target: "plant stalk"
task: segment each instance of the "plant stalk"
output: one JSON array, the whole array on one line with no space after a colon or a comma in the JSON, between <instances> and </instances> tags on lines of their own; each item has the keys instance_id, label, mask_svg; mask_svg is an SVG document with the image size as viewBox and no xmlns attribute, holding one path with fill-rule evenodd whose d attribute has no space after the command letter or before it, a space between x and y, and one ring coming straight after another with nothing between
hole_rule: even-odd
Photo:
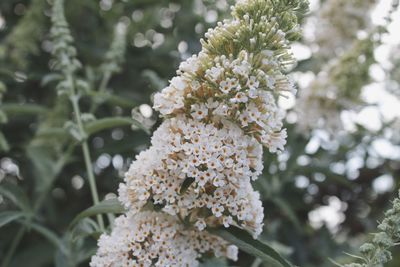
<instances>
[{"instance_id":1,"label":"plant stalk","mask_svg":"<svg viewBox=\"0 0 400 267\"><path fill-rule=\"evenodd\" d=\"M82 140L81 144L88 178L90 189L92 196L93 201L95 205L99 203L99 198L96 183L95 177L94 176L92 163L89 148L87 141L87 135L84 129L83 122L82 124L81 114L78 102L79 98L76 93L73 79L72 74L68 73L66 77L69 83L70 91L70 99L72 103L74 113L79 132L83 140ZM100 214L96 216L100 228L102 232L105 232L104 222L103 218Z\"/></svg>"}]
</instances>

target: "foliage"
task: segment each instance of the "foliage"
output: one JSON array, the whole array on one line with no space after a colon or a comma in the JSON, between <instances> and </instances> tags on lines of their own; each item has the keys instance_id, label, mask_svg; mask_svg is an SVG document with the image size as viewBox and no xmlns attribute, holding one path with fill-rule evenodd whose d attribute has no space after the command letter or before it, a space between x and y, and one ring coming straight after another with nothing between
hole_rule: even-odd
<instances>
[{"instance_id":1,"label":"foliage","mask_svg":"<svg viewBox=\"0 0 400 267\"><path fill-rule=\"evenodd\" d=\"M121 207L109 193L116 193L120 179L134 157L149 145L152 128L145 120L157 120L155 115L144 112L152 102L152 95L163 88L173 76L180 62L201 49L200 39L209 27L228 16L228 4L224 1L172 0L88 1L0 0L0 259L1 266L87 266L91 256L95 254L99 235L111 230L115 214L122 213ZM271 266L260 261L271 256L287 259L297 266L332 266L329 258L341 265L354 261L353 257L343 253L358 254L358 247L367 241L361 250L366 266L381 266L374 259L389 259L389 248L394 259L386 266L399 266L397 242L399 238L394 226L398 221L397 198L384 218L382 212L390 206L400 174L399 157L378 152L376 144L385 140L398 150L398 141L391 139L392 125L386 120L377 132L355 122L351 130L335 130L332 135L320 127L304 130L296 126L306 117L297 116L296 109L288 108L285 124L288 134L286 149L279 155L264 153L264 173L253 185L260 193L265 211L264 231L259 240L250 239L246 232L232 233L221 229L219 234L242 248L237 262L206 258L200 266ZM346 30L346 39L342 47L328 57L337 63L331 68L332 79L328 84L337 84L341 90L341 100L355 99L359 110L368 105L359 99L364 86L373 81L370 66L379 64L374 57L373 51L381 42L380 38L356 39L353 26L372 33L376 30L348 10L342 14L340 4L334 15L325 7L325 15L344 19L348 13L357 17L357 22ZM279 25L291 29L298 20L305 26L307 19L301 16L307 6L305 1L285 0L268 0ZM325 70L325 62L317 51L309 58L301 60L293 71L297 74L311 72L315 74ZM319 225L311 219L313 211L338 204L337 212L344 219L334 226L322 219ZM229 43L228 38L217 45L203 42L210 52L217 54L227 47L236 52L238 43ZM373 185L383 177L391 177L394 185L386 191L378 193ZM286 37L312 47L313 43L301 37L301 31L292 31ZM398 96L397 68L393 67L391 85ZM328 114L339 114L350 105L335 104ZM292 56L282 58L282 72L286 73L293 60ZM241 34L242 42L250 42L250 32ZM329 7L335 1L325 0L320 3ZM249 11L237 9L238 15ZM367 10L374 6L368 1ZM299 84L300 95L304 86Z\"/></svg>"},{"instance_id":2,"label":"foliage","mask_svg":"<svg viewBox=\"0 0 400 267\"><path fill-rule=\"evenodd\" d=\"M350 267L366 267L381 266L389 262L392 258L392 254L390 249L395 246L398 241L400 237L400 199L396 198L393 202L393 207L386 212L385 217L382 222L378 226L378 232L373 234L373 238L371 242L363 244L360 248L361 254L362 252L362 257L356 257L360 259L364 262L359 264L357 263L344 265Z\"/></svg>"}]
</instances>

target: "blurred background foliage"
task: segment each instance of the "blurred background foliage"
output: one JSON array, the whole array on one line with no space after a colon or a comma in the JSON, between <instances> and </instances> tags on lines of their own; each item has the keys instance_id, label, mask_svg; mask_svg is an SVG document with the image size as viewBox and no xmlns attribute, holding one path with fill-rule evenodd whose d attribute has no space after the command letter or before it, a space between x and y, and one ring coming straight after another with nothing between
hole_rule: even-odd
<instances>
[{"instance_id":1,"label":"blurred background foliage","mask_svg":"<svg viewBox=\"0 0 400 267\"><path fill-rule=\"evenodd\" d=\"M50 26L51 0L2 0L0 4L0 210L0 263L4 266L87 266L90 256L94 253L99 232L91 219L82 220L76 227L70 227L70 223L78 213L93 205L82 154L68 122L73 120L72 108L67 98L56 90L58 77L52 70L54 66L51 56ZM400 174L400 154L399 139L391 120L381 119L379 127L372 128L356 120L334 133L319 127L307 130L297 128L296 123L304 118L297 116L289 100L282 102L288 111L287 121L288 141L285 152L279 155L265 154L265 173L254 184L262 195L266 220L263 238L297 265L307 267L321 267L334 265L329 259L342 263L349 262L349 257L344 251L356 254L359 246L369 238L397 191ZM147 127L130 127L135 121L156 120L157 115L150 112L152 94L163 88L175 72L180 62L201 49L199 40L207 29L229 14L229 1L183 0L107 0L93 1L67 0L65 6L65 12L82 67L77 73L86 85L80 102L87 124L99 118L123 117L123 122L95 130L88 139L100 200L115 194L124 172L136 154L148 146L150 138ZM398 75L388 76L398 70L374 63L376 54L369 51L363 62L334 69L335 80L342 85L349 86L344 95L362 91L363 87L376 81L374 73L379 66L385 77L375 87L384 92L387 80L391 91L398 95ZM299 60L294 77L302 90L301 82L311 73L317 74L327 63L318 52L318 44L307 38L296 43L296 48L312 47L306 51L296 55ZM108 52L113 41L114 29L119 22L127 25L124 61L115 61L116 54ZM238 263L225 263L215 259L203 266L262 266L251 256L241 252ZM304 24L318 19L319 1L311 1L315 4ZM400 266L400 253L393 252L394 259L389 266ZM357 115L364 108L380 104L372 102L352 112ZM349 53L343 53L342 60L348 65ZM130 122L131 114L134 108L138 109ZM335 110L339 114L349 112L345 110ZM340 53L333 53L334 58L341 57ZM350 58L359 58L353 51ZM354 33L354 43L359 41Z\"/></svg>"}]
</instances>

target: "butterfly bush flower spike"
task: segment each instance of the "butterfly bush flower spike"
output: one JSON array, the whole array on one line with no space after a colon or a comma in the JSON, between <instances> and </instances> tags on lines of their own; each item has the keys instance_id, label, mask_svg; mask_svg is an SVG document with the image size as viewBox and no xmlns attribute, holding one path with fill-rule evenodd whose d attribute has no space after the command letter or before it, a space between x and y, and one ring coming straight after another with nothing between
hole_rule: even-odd
<instances>
[{"instance_id":1,"label":"butterfly bush flower spike","mask_svg":"<svg viewBox=\"0 0 400 267\"><path fill-rule=\"evenodd\" d=\"M238 252L237 247L205 231L209 228L237 226L248 231L257 239L263 228L263 209L259 194L253 188L251 182L257 179L263 170L262 155L264 146L272 153L282 151L286 142L286 131L283 127L284 112L276 103L280 96L296 93L293 83L286 73L294 61L288 44L299 36L298 16L306 11L308 5L306 0L295 0L278 2L270 0L238 1L232 9L232 19L219 22L216 28L208 30L202 43L201 51L180 64L177 75L171 79L170 84L154 96L154 107L165 120L153 134L150 148L140 153L132 163L119 188L119 198L128 212L118 218L111 234L102 236L99 241L99 250L92 259L91 266L197 266L200 258L206 254L236 260Z\"/></svg>"}]
</instances>

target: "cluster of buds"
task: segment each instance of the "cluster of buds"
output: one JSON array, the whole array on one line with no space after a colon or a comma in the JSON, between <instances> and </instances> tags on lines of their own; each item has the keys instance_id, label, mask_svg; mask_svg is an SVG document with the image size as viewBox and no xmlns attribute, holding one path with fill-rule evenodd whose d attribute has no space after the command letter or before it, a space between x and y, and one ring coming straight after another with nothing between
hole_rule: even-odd
<instances>
[{"instance_id":1,"label":"cluster of buds","mask_svg":"<svg viewBox=\"0 0 400 267\"><path fill-rule=\"evenodd\" d=\"M289 41L298 37L299 29L295 12L304 9L304 1L292 1L280 10L278 4L274 5L271 1L241 1L235 7L232 13L234 20L225 20L214 29L210 29L206 34L207 41L202 40L202 51L181 64L178 71L178 75L171 80L171 84L161 92L155 95L154 108L166 117L176 116L180 114L203 122L216 124L226 120L234 122L243 130L244 134L254 137L272 152L282 150L286 140L286 131L282 129L284 113L276 104L276 99L280 96L290 94L296 91L290 78L284 72L295 62L289 50Z\"/></svg>"},{"instance_id":2,"label":"cluster of buds","mask_svg":"<svg viewBox=\"0 0 400 267\"><path fill-rule=\"evenodd\" d=\"M267 147L271 153L283 150L286 140L286 130L282 128L285 114L277 105L278 97L295 92L292 82L285 73L294 61L289 51L289 42L299 36L298 15L307 10L307 0L274 1L270 0L247 0L238 2L232 9L232 19L218 23L217 28L207 31L200 53L183 62L168 86L154 97L154 107L166 119L153 135L150 149L140 153L131 165L119 190L119 199L129 212L118 218L113 233L100 237L98 253L92 259L91 266L197 266L199 258L205 253L212 252L217 256L223 256L233 260L237 258L238 248L204 230L208 228L236 226L247 230L256 238L262 231L264 214L259 194L253 189L251 182L261 175L263 146Z\"/></svg>"},{"instance_id":3,"label":"cluster of buds","mask_svg":"<svg viewBox=\"0 0 400 267\"><path fill-rule=\"evenodd\" d=\"M383 266L387 263L392 260L392 254L389 250L398 245L398 241L400 238L400 191L398 197L394 199L393 204L391 208L385 212L385 216L383 220L379 225L376 233L372 234L373 238L372 238L371 242L364 243L360 248L361 256L356 258L356 260L362 260L362 263L351 263L342 266L345 267L360 267L379 266Z\"/></svg>"}]
</instances>

